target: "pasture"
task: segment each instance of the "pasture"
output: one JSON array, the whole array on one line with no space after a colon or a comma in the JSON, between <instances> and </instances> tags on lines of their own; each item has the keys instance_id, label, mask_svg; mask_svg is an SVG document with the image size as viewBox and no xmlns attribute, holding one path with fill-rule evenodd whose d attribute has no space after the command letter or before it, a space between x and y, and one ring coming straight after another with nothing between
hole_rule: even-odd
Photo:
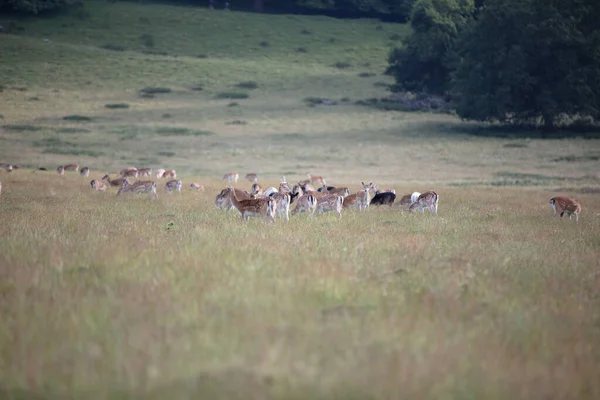
<instances>
[{"instance_id":1,"label":"pasture","mask_svg":"<svg viewBox=\"0 0 600 400\"><path fill-rule=\"evenodd\" d=\"M58 16L17 19L15 33L0 35L0 161L22 166L11 173L0 170L0 225L4 232L0 247L0 398L39 398L383 399L394 398L600 398L600 211L599 140L584 135L544 138L487 130L445 114L392 112L356 104L357 100L384 97L392 78L384 75L387 51L407 33L407 26L368 20L345 21L322 17L260 15L171 6L85 1L83 7ZM439 215L406 213L395 207L370 208L367 212L344 210L341 222L330 213L314 217L300 215L268 225L255 218L245 224L237 214L216 209L214 196L227 184L219 178L230 170L241 173L235 187L250 190L244 174L256 171L263 186L277 185L283 175L292 184L311 174L326 176L328 184L358 190L363 180L404 193L433 189L440 194ZM89 182L128 166L176 169L183 184L182 193L165 194L164 180L158 180L158 198L91 192ZM548 200L557 194L575 197L584 205L579 223L553 217ZM88 179L71 172L58 177L55 167L74 162L92 169ZM311 104L310 97L334 100L336 105ZM205 192L189 191L191 181L205 184Z\"/></svg>"}]
</instances>

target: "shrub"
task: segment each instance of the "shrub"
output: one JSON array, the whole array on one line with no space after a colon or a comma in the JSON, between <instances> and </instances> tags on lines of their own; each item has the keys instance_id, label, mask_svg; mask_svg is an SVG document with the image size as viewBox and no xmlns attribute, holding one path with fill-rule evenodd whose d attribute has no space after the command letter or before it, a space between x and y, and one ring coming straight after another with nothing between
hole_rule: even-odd
<instances>
[{"instance_id":1,"label":"shrub","mask_svg":"<svg viewBox=\"0 0 600 400\"><path fill-rule=\"evenodd\" d=\"M215 134L211 131L203 130L195 130L183 127L160 127L156 129L156 133L161 136L207 136Z\"/></svg>"},{"instance_id":2,"label":"shrub","mask_svg":"<svg viewBox=\"0 0 600 400\"><path fill-rule=\"evenodd\" d=\"M333 67L341 69L343 69L351 67L351 64L347 62L335 62L337 63L333 64Z\"/></svg>"},{"instance_id":3,"label":"shrub","mask_svg":"<svg viewBox=\"0 0 600 400\"><path fill-rule=\"evenodd\" d=\"M129 104L125 103L115 103L111 104L105 104L105 108L112 109L126 109L130 107Z\"/></svg>"},{"instance_id":4,"label":"shrub","mask_svg":"<svg viewBox=\"0 0 600 400\"><path fill-rule=\"evenodd\" d=\"M239 88L250 89L256 89L258 86L257 82L253 81L244 81L237 83L235 86Z\"/></svg>"},{"instance_id":5,"label":"shrub","mask_svg":"<svg viewBox=\"0 0 600 400\"><path fill-rule=\"evenodd\" d=\"M92 118L87 116L80 115L74 114L76 115L68 115L63 117L63 120L79 122L88 122L92 121Z\"/></svg>"},{"instance_id":6,"label":"shrub","mask_svg":"<svg viewBox=\"0 0 600 400\"><path fill-rule=\"evenodd\" d=\"M152 94L160 94L171 93L172 90L170 88L162 87L147 87L140 90L141 93Z\"/></svg>"},{"instance_id":7,"label":"shrub","mask_svg":"<svg viewBox=\"0 0 600 400\"><path fill-rule=\"evenodd\" d=\"M359 77L364 78L376 76L376 74L374 73L366 72L362 72L358 74Z\"/></svg>"},{"instance_id":8,"label":"shrub","mask_svg":"<svg viewBox=\"0 0 600 400\"><path fill-rule=\"evenodd\" d=\"M247 125L247 121L243 120L235 120L231 121L225 122L226 125Z\"/></svg>"},{"instance_id":9,"label":"shrub","mask_svg":"<svg viewBox=\"0 0 600 400\"><path fill-rule=\"evenodd\" d=\"M216 94L214 98L217 99L246 99L250 96L246 93L240 92L221 92L217 94Z\"/></svg>"},{"instance_id":10,"label":"shrub","mask_svg":"<svg viewBox=\"0 0 600 400\"><path fill-rule=\"evenodd\" d=\"M99 47L106 50L115 51L125 51L126 49L126 47L122 45L111 43L107 43L107 44L102 45Z\"/></svg>"}]
</instances>

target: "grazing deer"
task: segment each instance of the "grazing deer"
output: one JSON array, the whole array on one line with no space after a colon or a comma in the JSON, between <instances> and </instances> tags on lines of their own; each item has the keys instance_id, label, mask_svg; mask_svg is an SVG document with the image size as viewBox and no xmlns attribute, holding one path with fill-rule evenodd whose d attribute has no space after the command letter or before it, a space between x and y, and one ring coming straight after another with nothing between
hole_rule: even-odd
<instances>
[{"instance_id":1,"label":"grazing deer","mask_svg":"<svg viewBox=\"0 0 600 400\"><path fill-rule=\"evenodd\" d=\"M248 173L245 177L245 179L253 183L257 183L259 180L258 175L254 173Z\"/></svg>"},{"instance_id":2,"label":"grazing deer","mask_svg":"<svg viewBox=\"0 0 600 400\"><path fill-rule=\"evenodd\" d=\"M14 167L12 164L6 163L0 163L0 168L4 169L7 172L13 172L11 171L15 168Z\"/></svg>"},{"instance_id":3,"label":"grazing deer","mask_svg":"<svg viewBox=\"0 0 600 400\"><path fill-rule=\"evenodd\" d=\"M239 200L236 195L236 191L232 188L228 186L227 191L230 200L234 208L238 210L244 220L248 221L251 216L266 218L268 221L273 222L275 218L275 214L277 205L275 200L271 198L261 199L247 199Z\"/></svg>"},{"instance_id":4,"label":"grazing deer","mask_svg":"<svg viewBox=\"0 0 600 400\"><path fill-rule=\"evenodd\" d=\"M126 180L122 187L118 190L117 195L118 197L121 193L125 193L129 192L139 194L144 193L148 193L152 194L155 199L158 199L157 192L156 193L157 186L156 182L150 180L144 181L137 181L131 184Z\"/></svg>"},{"instance_id":5,"label":"grazing deer","mask_svg":"<svg viewBox=\"0 0 600 400\"><path fill-rule=\"evenodd\" d=\"M318 199L319 199L323 197L328 194L326 193L320 192L315 190L310 184L311 183L307 183L305 184L301 184L299 185L302 190L305 194L310 194L314 196Z\"/></svg>"},{"instance_id":6,"label":"grazing deer","mask_svg":"<svg viewBox=\"0 0 600 400\"><path fill-rule=\"evenodd\" d=\"M395 203L395 204L405 208L408 209L412 204L413 203L411 194L405 194L400 200L400 201Z\"/></svg>"},{"instance_id":7,"label":"grazing deer","mask_svg":"<svg viewBox=\"0 0 600 400\"><path fill-rule=\"evenodd\" d=\"M69 165L64 165L64 170L67 171L73 171L77 172L79 169L79 165L77 164L67 164Z\"/></svg>"},{"instance_id":8,"label":"grazing deer","mask_svg":"<svg viewBox=\"0 0 600 400\"><path fill-rule=\"evenodd\" d=\"M413 192L411 195L411 203L413 203L417 201L421 194L422 193L417 192Z\"/></svg>"},{"instance_id":9,"label":"grazing deer","mask_svg":"<svg viewBox=\"0 0 600 400\"><path fill-rule=\"evenodd\" d=\"M218 209L233 210L234 207L230 200L229 195L227 188L225 188L217 195L215 200L215 204ZM247 192L240 189L234 189L235 192L238 199L249 199L250 195Z\"/></svg>"},{"instance_id":10,"label":"grazing deer","mask_svg":"<svg viewBox=\"0 0 600 400\"><path fill-rule=\"evenodd\" d=\"M152 168L139 168L138 171L138 176L140 177L147 176L151 176L152 174Z\"/></svg>"},{"instance_id":11,"label":"grazing deer","mask_svg":"<svg viewBox=\"0 0 600 400\"><path fill-rule=\"evenodd\" d=\"M317 183L321 183L322 185L326 185L326 181L325 181L324 177L320 176L314 176L308 173L307 172L307 176L310 181L310 183L316 184Z\"/></svg>"},{"instance_id":12,"label":"grazing deer","mask_svg":"<svg viewBox=\"0 0 600 400\"><path fill-rule=\"evenodd\" d=\"M176 178L176 171L174 170L165 170L162 177L165 178L177 179Z\"/></svg>"},{"instance_id":13,"label":"grazing deer","mask_svg":"<svg viewBox=\"0 0 600 400\"><path fill-rule=\"evenodd\" d=\"M571 221L573 215L575 215L576 222L578 222L578 217L581 212L582 208L580 204L577 200L566 197L561 196L557 196L549 200L549 203L552 207L554 211L554 215L560 214L561 219L565 213L568 215Z\"/></svg>"},{"instance_id":14,"label":"grazing deer","mask_svg":"<svg viewBox=\"0 0 600 400\"><path fill-rule=\"evenodd\" d=\"M205 188L203 184L193 182L193 183L190 184L190 190L204 191Z\"/></svg>"},{"instance_id":15,"label":"grazing deer","mask_svg":"<svg viewBox=\"0 0 600 400\"><path fill-rule=\"evenodd\" d=\"M112 181L107 173L106 175L101 178L102 180L107 182L107 184L111 187L119 187L119 188L123 187L125 183L129 183L126 178L117 178L113 180Z\"/></svg>"},{"instance_id":16,"label":"grazing deer","mask_svg":"<svg viewBox=\"0 0 600 400\"><path fill-rule=\"evenodd\" d=\"M87 167L83 167L80 172L80 176L84 177L88 177L90 172L90 169Z\"/></svg>"},{"instance_id":17,"label":"grazing deer","mask_svg":"<svg viewBox=\"0 0 600 400\"><path fill-rule=\"evenodd\" d=\"M317 199L314 195L310 194L304 194L300 186L296 185L293 189L292 194L293 196L298 198L295 209L292 211L292 215L303 212L307 212L311 216L315 214L317 207Z\"/></svg>"},{"instance_id":18,"label":"grazing deer","mask_svg":"<svg viewBox=\"0 0 600 400\"><path fill-rule=\"evenodd\" d=\"M163 177L163 175L165 171L165 169L157 169L155 173L155 177L158 179L162 179Z\"/></svg>"},{"instance_id":19,"label":"grazing deer","mask_svg":"<svg viewBox=\"0 0 600 400\"><path fill-rule=\"evenodd\" d=\"M239 174L236 172L228 172L230 173L226 173L223 177L222 180L224 180L228 182L231 182L236 183L239 178Z\"/></svg>"},{"instance_id":20,"label":"grazing deer","mask_svg":"<svg viewBox=\"0 0 600 400\"><path fill-rule=\"evenodd\" d=\"M106 186L102 181L98 180L92 180L90 183L91 188L97 191L103 192L106 191Z\"/></svg>"},{"instance_id":21,"label":"grazing deer","mask_svg":"<svg viewBox=\"0 0 600 400\"><path fill-rule=\"evenodd\" d=\"M119 172L119 175L124 178L130 177L137 178L139 174L138 169L134 167L129 167L125 168Z\"/></svg>"},{"instance_id":22,"label":"grazing deer","mask_svg":"<svg viewBox=\"0 0 600 400\"><path fill-rule=\"evenodd\" d=\"M258 183L253 183L253 184L251 187L251 195L255 196L259 196L263 195L263 193L262 186Z\"/></svg>"},{"instance_id":23,"label":"grazing deer","mask_svg":"<svg viewBox=\"0 0 600 400\"><path fill-rule=\"evenodd\" d=\"M369 204L372 205L386 205L393 206L396 196L395 191L387 189L384 191L377 191L374 196L371 200Z\"/></svg>"},{"instance_id":24,"label":"grazing deer","mask_svg":"<svg viewBox=\"0 0 600 400\"><path fill-rule=\"evenodd\" d=\"M64 168L61 164L60 166L58 166L56 170L58 175L61 176L65 175L64 174Z\"/></svg>"},{"instance_id":25,"label":"grazing deer","mask_svg":"<svg viewBox=\"0 0 600 400\"><path fill-rule=\"evenodd\" d=\"M412 211L418 209L420 213L423 213L425 209L437 215L439 196L436 192L430 190L425 192L418 196L417 200L411 204L408 211Z\"/></svg>"},{"instance_id":26,"label":"grazing deer","mask_svg":"<svg viewBox=\"0 0 600 400\"><path fill-rule=\"evenodd\" d=\"M346 187L338 187L340 188L324 185L318 189L318 193L319 192L327 194L336 194L340 195L345 198L346 197L350 194L350 190Z\"/></svg>"},{"instance_id":27,"label":"grazing deer","mask_svg":"<svg viewBox=\"0 0 600 400\"><path fill-rule=\"evenodd\" d=\"M375 187L372 182L368 184L361 182L363 189L353 194L348 195L344 199L343 208L356 208L360 211L367 210L371 199L370 194L371 191L375 192Z\"/></svg>"},{"instance_id":28,"label":"grazing deer","mask_svg":"<svg viewBox=\"0 0 600 400\"><path fill-rule=\"evenodd\" d=\"M331 195L326 195L322 197L317 200L317 214L321 214L330 211L334 211L338 216L340 220L342 218L341 211L342 211L344 198L342 196L335 194L329 194Z\"/></svg>"},{"instance_id":29,"label":"grazing deer","mask_svg":"<svg viewBox=\"0 0 600 400\"><path fill-rule=\"evenodd\" d=\"M167 193L171 193L174 191L181 192L182 185L182 181L180 180L169 180L165 185L165 190Z\"/></svg>"}]
</instances>

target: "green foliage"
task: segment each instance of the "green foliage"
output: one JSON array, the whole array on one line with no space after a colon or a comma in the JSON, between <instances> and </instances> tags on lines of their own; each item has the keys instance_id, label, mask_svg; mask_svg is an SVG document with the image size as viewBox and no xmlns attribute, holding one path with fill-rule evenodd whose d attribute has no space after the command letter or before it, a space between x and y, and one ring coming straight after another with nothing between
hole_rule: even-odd
<instances>
[{"instance_id":1,"label":"green foliage","mask_svg":"<svg viewBox=\"0 0 600 400\"><path fill-rule=\"evenodd\" d=\"M506 1L494 0L487 3L476 23L468 29L458 43L459 62L455 77L454 94L456 98L457 112L462 118L474 120L537 124L541 121L548 130L571 117L589 116L596 119L600 117L600 45L600 30L593 16L600 16L600 3L594 0L579 0L570 2L535 0L514 0Z\"/></svg>"},{"instance_id":2,"label":"green foliage","mask_svg":"<svg viewBox=\"0 0 600 400\"><path fill-rule=\"evenodd\" d=\"M0 9L7 7L15 11L36 14L41 12L55 9L68 6L73 4L73 1L69 0L0 0Z\"/></svg>"},{"instance_id":3,"label":"green foliage","mask_svg":"<svg viewBox=\"0 0 600 400\"><path fill-rule=\"evenodd\" d=\"M405 47L392 49L388 59L389 63L388 73L394 76L396 81L395 90L422 91L438 94L446 92L450 86L450 79L453 66L452 57L454 45L457 37L472 17L474 6L473 0L417 0L413 5L411 17L412 34L407 38Z\"/></svg>"}]
</instances>

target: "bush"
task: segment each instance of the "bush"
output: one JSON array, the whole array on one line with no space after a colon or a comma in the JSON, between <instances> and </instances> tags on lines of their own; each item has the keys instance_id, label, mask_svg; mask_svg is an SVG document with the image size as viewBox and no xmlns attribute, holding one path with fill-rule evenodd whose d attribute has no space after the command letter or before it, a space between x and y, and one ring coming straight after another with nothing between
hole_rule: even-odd
<instances>
[{"instance_id":1,"label":"bush","mask_svg":"<svg viewBox=\"0 0 600 400\"><path fill-rule=\"evenodd\" d=\"M63 120L79 122L88 122L92 121L92 118L87 116L79 115L68 115L63 117Z\"/></svg>"},{"instance_id":2,"label":"bush","mask_svg":"<svg viewBox=\"0 0 600 400\"><path fill-rule=\"evenodd\" d=\"M101 45L100 48L112 51L125 51L126 49L126 47L122 45L111 43L106 43L108 44Z\"/></svg>"},{"instance_id":3,"label":"bush","mask_svg":"<svg viewBox=\"0 0 600 400\"><path fill-rule=\"evenodd\" d=\"M147 47L154 47L155 43L153 35L149 34L142 34L140 37L140 39L143 45Z\"/></svg>"},{"instance_id":4,"label":"bush","mask_svg":"<svg viewBox=\"0 0 600 400\"><path fill-rule=\"evenodd\" d=\"M214 98L217 99L246 99L250 96L246 93L240 92L221 92L217 94L216 94Z\"/></svg>"},{"instance_id":5,"label":"bush","mask_svg":"<svg viewBox=\"0 0 600 400\"><path fill-rule=\"evenodd\" d=\"M112 109L126 109L130 107L129 104L125 103L116 103L112 104L105 104L105 108Z\"/></svg>"},{"instance_id":6,"label":"bush","mask_svg":"<svg viewBox=\"0 0 600 400\"><path fill-rule=\"evenodd\" d=\"M257 82L253 81L244 81L237 83L235 86L239 88L250 89L256 89L258 86Z\"/></svg>"},{"instance_id":7,"label":"bush","mask_svg":"<svg viewBox=\"0 0 600 400\"><path fill-rule=\"evenodd\" d=\"M332 66L336 68L343 69L348 68L352 66L350 63L346 62L337 62Z\"/></svg>"},{"instance_id":8,"label":"bush","mask_svg":"<svg viewBox=\"0 0 600 400\"><path fill-rule=\"evenodd\" d=\"M141 93L152 94L160 94L171 93L172 90L170 88L162 87L147 87L140 90Z\"/></svg>"}]
</instances>

